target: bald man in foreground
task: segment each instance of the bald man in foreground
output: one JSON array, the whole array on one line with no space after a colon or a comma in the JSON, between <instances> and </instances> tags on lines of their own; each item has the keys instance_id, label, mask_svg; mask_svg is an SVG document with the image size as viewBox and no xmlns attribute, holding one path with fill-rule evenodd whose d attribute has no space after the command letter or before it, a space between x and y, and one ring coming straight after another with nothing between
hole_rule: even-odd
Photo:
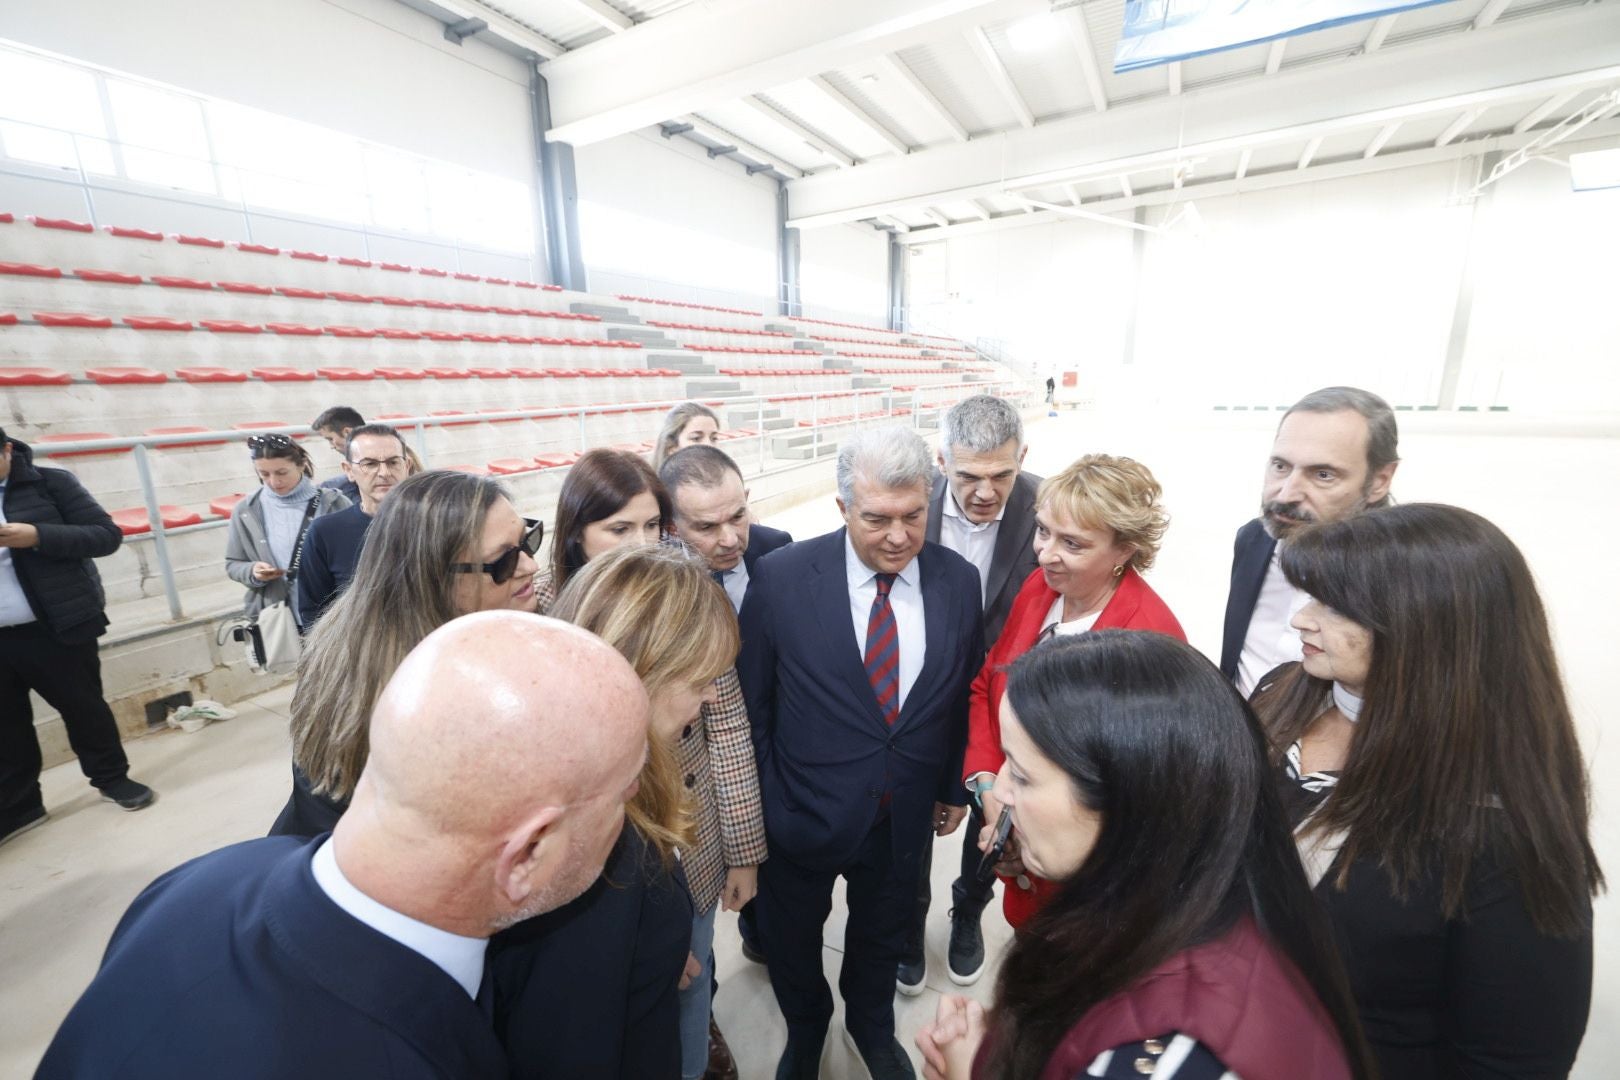
<instances>
[{"instance_id":1,"label":"bald man in foreground","mask_svg":"<svg viewBox=\"0 0 1620 1080\"><path fill-rule=\"evenodd\" d=\"M205 855L159 878L137 898L115 931L98 975L62 1025L36 1074L44 1080L261 1080L328 1080L507 1077L508 1061L492 1030L484 978L486 938L501 928L567 903L595 881L622 827L623 807L645 762L648 702L639 680L620 654L583 630L539 616L503 611L469 615L442 626L410 653L386 688L371 719L369 759L347 812L329 837L257 839Z\"/></svg>"}]
</instances>

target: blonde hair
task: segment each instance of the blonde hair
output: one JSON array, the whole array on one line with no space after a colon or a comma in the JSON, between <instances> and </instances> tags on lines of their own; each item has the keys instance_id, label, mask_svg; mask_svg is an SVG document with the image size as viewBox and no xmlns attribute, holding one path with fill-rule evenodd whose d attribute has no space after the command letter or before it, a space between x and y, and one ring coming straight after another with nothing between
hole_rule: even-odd
<instances>
[{"instance_id":1,"label":"blonde hair","mask_svg":"<svg viewBox=\"0 0 1620 1080\"><path fill-rule=\"evenodd\" d=\"M736 617L724 591L712 580L707 563L680 545L647 545L614 549L591 560L572 576L548 613L590 631L618 650L637 672L651 699L680 684L701 685L719 677L734 664L740 641ZM637 795L625 808L628 819L656 849L667 868L677 848L691 849L694 837L693 816L673 745L653 737Z\"/></svg>"},{"instance_id":2,"label":"blonde hair","mask_svg":"<svg viewBox=\"0 0 1620 1080\"><path fill-rule=\"evenodd\" d=\"M665 460L679 449L678 440L687 425L696 417L706 417L714 421L718 429L722 426L718 414L713 410L698 402L688 401L674 407L666 415L654 445L652 467L655 471L661 469Z\"/></svg>"},{"instance_id":3,"label":"blonde hair","mask_svg":"<svg viewBox=\"0 0 1620 1080\"><path fill-rule=\"evenodd\" d=\"M1163 490L1148 468L1130 458L1091 453L1041 483L1036 498L1037 508L1048 507L1084 528L1106 528L1112 530L1118 542L1136 545L1129 563L1140 573L1152 567L1170 519L1159 500Z\"/></svg>"}]
</instances>

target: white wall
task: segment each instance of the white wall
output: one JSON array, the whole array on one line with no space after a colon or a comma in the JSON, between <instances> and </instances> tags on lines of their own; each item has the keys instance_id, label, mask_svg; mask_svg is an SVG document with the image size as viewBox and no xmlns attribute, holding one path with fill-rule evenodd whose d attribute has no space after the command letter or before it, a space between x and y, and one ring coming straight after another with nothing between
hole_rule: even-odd
<instances>
[{"instance_id":1,"label":"white wall","mask_svg":"<svg viewBox=\"0 0 1620 1080\"><path fill-rule=\"evenodd\" d=\"M1320 385L1345 381L1377 390L1396 404L1420 406L1436 401L1460 290L1467 276L1474 288L1457 402L1535 412L1620 411L1620 313L1614 239L1620 232L1620 191L1573 193L1566 169L1535 161L1502 181L1476 206L1458 199L1474 182L1474 163L1465 161L1196 201L1205 227L1147 237L1137 272L1132 230L1070 219L921 246L911 260L911 305L917 320L966 336L1006 337L1016 356L1040 369L1079 367L1083 384L1136 396L1194 404L1278 405ZM1125 363L1132 309L1137 313L1135 349ZM1153 208L1147 222L1162 223L1176 208Z\"/></svg>"},{"instance_id":2,"label":"white wall","mask_svg":"<svg viewBox=\"0 0 1620 1080\"><path fill-rule=\"evenodd\" d=\"M887 317L888 260L888 233L857 223L801 231L800 288L804 314L810 317L883 326Z\"/></svg>"},{"instance_id":3,"label":"white wall","mask_svg":"<svg viewBox=\"0 0 1620 1080\"><path fill-rule=\"evenodd\" d=\"M583 147L574 152L582 249L591 292L645 295L767 312L776 311L776 183L760 174L750 178L736 161L708 158L706 152L690 139L664 138L654 128Z\"/></svg>"}]
</instances>

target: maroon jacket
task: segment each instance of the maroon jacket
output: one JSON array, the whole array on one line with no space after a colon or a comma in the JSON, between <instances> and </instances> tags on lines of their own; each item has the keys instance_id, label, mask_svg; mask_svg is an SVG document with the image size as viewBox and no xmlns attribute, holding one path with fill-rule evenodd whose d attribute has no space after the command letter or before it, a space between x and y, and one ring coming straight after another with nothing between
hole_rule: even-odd
<instances>
[{"instance_id":1,"label":"maroon jacket","mask_svg":"<svg viewBox=\"0 0 1620 1080\"><path fill-rule=\"evenodd\" d=\"M1083 1074L1098 1055L1119 1046L1176 1032L1198 1040L1243 1080L1349 1080L1351 1069L1332 1020L1298 970L1264 938L1247 915L1220 939L1178 953L1126 990L1089 1009L1067 1033L1041 1074L1041 1080L1069 1080ZM982 1049L972 1071L976 1079L987 1072L986 1051Z\"/></svg>"}]
</instances>

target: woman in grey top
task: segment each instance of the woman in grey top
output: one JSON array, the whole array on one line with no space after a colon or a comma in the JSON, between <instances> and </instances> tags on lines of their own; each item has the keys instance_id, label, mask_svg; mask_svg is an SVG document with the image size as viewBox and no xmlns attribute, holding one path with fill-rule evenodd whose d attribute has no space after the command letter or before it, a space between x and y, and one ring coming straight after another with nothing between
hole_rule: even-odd
<instances>
[{"instance_id":1,"label":"woman in grey top","mask_svg":"<svg viewBox=\"0 0 1620 1080\"><path fill-rule=\"evenodd\" d=\"M225 556L227 575L247 587L243 613L251 619L265 607L284 600L292 604L297 617L297 591L290 587L288 573L296 546L309 520L349 507L350 501L334 489L318 489L312 480L313 464L308 454L287 435L274 434L251 437L247 444L261 486L233 508Z\"/></svg>"}]
</instances>

